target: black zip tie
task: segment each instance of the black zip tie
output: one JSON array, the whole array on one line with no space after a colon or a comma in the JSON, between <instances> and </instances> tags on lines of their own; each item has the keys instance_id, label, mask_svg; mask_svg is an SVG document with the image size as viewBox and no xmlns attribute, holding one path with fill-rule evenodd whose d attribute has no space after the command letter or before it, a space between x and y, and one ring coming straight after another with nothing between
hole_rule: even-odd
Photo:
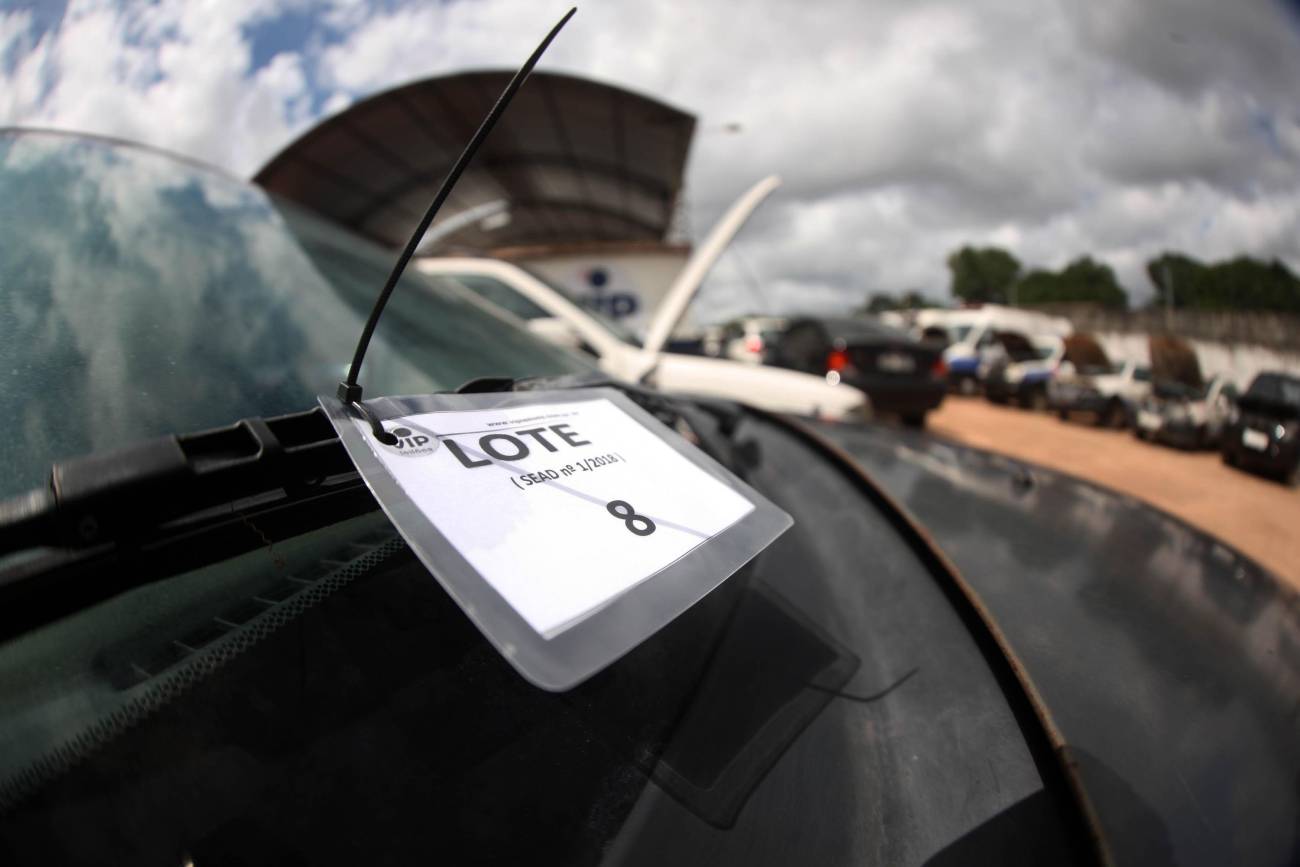
<instances>
[{"instance_id":1,"label":"black zip tie","mask_svg":"<svg viewBox=\"0 0 1300 867\"><path fill-rule=\"evenodd\" d=\"M555 37L576 11L576 7L571 9L550 31L510 81L448 173L431 204L404 248L378 297L360 336L346 379L339 384L337 396L346 405L354 406L368 422L376 439L387 445L395 445L398 438L383 429L379 419L362 401L362 387L357 381L361 364L378 321L401 276L428 228L468 164L502 115L525 80Z\"/></svg>"}]
</instances>

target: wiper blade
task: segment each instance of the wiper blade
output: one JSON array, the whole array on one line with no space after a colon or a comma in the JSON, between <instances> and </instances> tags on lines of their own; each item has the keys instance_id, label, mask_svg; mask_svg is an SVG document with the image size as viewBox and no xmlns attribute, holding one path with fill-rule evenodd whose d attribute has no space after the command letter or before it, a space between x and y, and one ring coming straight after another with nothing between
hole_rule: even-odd
<instances>
[{"instance_id":1,"label":"wiper blade","mask_svg":"<svg viewBox=\"0 0 1300 867\"><path fill-rule=\"evenodd\" d=\"M229 426L193 434L166 436L55 464L48 487L0 504L0 554L36 547L82 548L139 537L160 524L225 503L278 491L291 496L315 486L327 477L355 471L323 410L317 409L275 417L246 419Z\"/></svg>"},{"instance_id":2,"label":"wiper blade","mask_svg":"<svg viewBox=\"0 0 1300 867\"><path fill-rule=\"evenodd\" d=\"M269 418L248 418L229 426L191 434L165 436L59 463L52 467L49 486L0 503L0 556L35 547L85 548L108 543L139 540L159 526L211 508L267 494L282 494L290 499L312 492L326 478L356 471L324 410L318 408ZM544 379L481 378L464 383L455 393L578 387L612 383L584 376Z\"/></svg>"},{"instance_id":3,"label":"wiper blade","mask_svg":"<svg viewBox=\"0 0 1300 867\"><path fill-rule=\"evenodd\" d=\"M52 469L50 486L0 503L0 641L137 587L374 510L376 505L322 408L279 416L247 419L226 427L190 434L168 436L60 463ZM647 411L741 475L752 461L745 444L735 442L734 431L746 412L732 404L695 399L683 400L595 375L518 380L495 378L471 380L455 392L616 387Z\"/></svg>"}]
</instances>

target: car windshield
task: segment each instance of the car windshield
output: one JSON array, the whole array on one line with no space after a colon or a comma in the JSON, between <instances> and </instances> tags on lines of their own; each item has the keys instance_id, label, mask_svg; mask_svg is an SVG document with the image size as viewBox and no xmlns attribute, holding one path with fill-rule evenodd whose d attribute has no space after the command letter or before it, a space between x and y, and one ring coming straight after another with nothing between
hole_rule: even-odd
<instances>
[{"instance_id":1,"label":"car windshield","mask_svg":"<svg viewBox=\"0 0 1300 867\"><path fill-rule=\"evenodd\" d=\"M16 430L0 444L0 497L45 484L52 462L150 437L226 425L244 417L308 410L345 375L360 328L393 262L393 254L272 199L257 188L212 170L148 150L80 137L13 131L0 135L0 219L0 370L6 371L4 403L15 411ZM586 363L513 327L457 284L408 271L377 329L360 377L368 395L416 393L450 389L479 376L542 376L587 371ZM416 282L431 286L431 292L410 291Z\"/></svg>"},{"instance_id":2,"label":"car windshield","mask_svg":"<svg viewBox=\"0 0 1300 867\"><path fill-rule=\"evenodd\" d=\"M872 318L823 318L819 319L833 340L843 340L848 344L859 342L870 342L884 340L911 341L906 333Z\"/></svg>"},{"instance_id":3,"label":"car windshield","mask_svg":"<svg viewBox=\"0 0 1300 867\"><path fill-rule=\"evenodd\" d=\"M995 336L1010 360L1014 362L1023 362L1046 357L1039 354L1039 350L1033 345L1029 339L1022 334L1015 332L997 332Z\"/></svg>"},{"instance_id":4,"label":"car windshield","mask_svg":"<svg viewBox=\"0 0 1300 867\"><path fill-rule=\"evenodd\" d=\"M1300 380L1276 374L1266 374L1258 375L1252 383L1246 397L1277 404L1283 404L1300 409Z\"/></svg>"},{"instance_id":5,"label":"car windshield","mask_svg":"<svg viewBox=\"0 0 1300 867\"><path fill-rule=\"evenodd\" d=\"M1169 399L1192 400L1204 400L1208 393L1209 385L1195 385L1171 379L1155 379L1153 391L1155 397Z\"/></svg>"},{"instance_id":6,"label":"car windshield","mask_svg":"<svg viewBox=\"0 0 1300 867\"><path fill-rule=\"evenodd\" d=\"M0 812L5 813L7 863L42 849L60 861L143 863L233 863L245 855L275 863L346 863L426 849L431 816L442 843L488 863L593 863L620 839L669 842L712 863L748 863L754 831L726 835L779 758L797 744L813 752L790 761L816 770L802 797L833 825L849 828L861 807L855 788L871 779L872 753L859 745L859 697L837 698L879 639L874 607L848 604L863 592L857 566L805 568L817 555L809 544L764 556L767 572L744 570L592 682L558 697L520 679L375 510L326 525L319 496L281 507L274 514L315 528L270 541L261 512L234 529L266 541L248 551L217 526L95 561L79 573L115 588L119 578L143 570L154 578L0 643ZM3 138L5 360L22 435L6 441L6 486L38 485L48 461L156 434L229 423L238 417L304 409L339 380L391 254L272 200L245 184L155 153L83 139L37 135ZM410 275L432 291L397 291L379 327L361 378L370 394L447 389L475 376L582 373L590 367L512 327L463 286ZM817 491L838 508L858 490L775 428L754 452L768 457L752 478L771 488L781 468L807 462ZM775 782L753 798L749 819L761 832L783 815L791 833L803 820L785 812L787 783ZM805 848L810 862L840 863L867 844L865 830L852 840L818 833ZM992 673L982 671L981 701L955 713L1012 717ZM60 788L105 768L116 776L94 808ZM885 671L901 686L918 651L889 643ZM927 580L907 581L920 611L942 598ZM798 605L787 600L815 581L848 582ZM854 565L879 548L869 532L842 562ZM339 854L324 829L343 831L360 849ZM123 849L102 842L122 821L133 828ZM879 526L865 498L854 512L873 533ZM179 574L169 545L196 551ZM937 670L954 670L947 650L929 649ZM51 803L64 819L24 823ZM166 816L168 807L192 808L194 821ZM955 615L947 620L964 649L969 640Z\"/></svg>"},{"instance_id":7,"label":"car windshield","mask_svg":"<svg viewBox=\"0 0 1300 867\"><path fill-rule=\"evenodd\" d=\"M619 340L630 345L638 347L642 345L639 337L623 324L604 313L584 303L573 295L567 288L552 280L539 270L520 263L514 263L520 268L567 300L583 309L594 321Z\"/></svg>"}]
</instances>

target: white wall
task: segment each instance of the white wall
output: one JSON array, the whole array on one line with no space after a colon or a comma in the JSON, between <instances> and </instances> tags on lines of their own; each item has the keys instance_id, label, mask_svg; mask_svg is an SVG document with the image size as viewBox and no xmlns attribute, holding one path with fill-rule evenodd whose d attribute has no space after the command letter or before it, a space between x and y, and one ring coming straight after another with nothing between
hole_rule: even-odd
<instances>
[{"instance_id":1,"label":"white wall","mask_svg":"<svg viewBox=\"0 0 1300 867\"><path fill-rule=\"evenodd\" d=\"M1226 375L1242 389L1247 387L1257 373L1267 370L1278 370L1300 375L1300 354L1280 352L1262 347L1241 344L1231 345L1220 342L1189 341L1197 355L1202 374L1206 378L1219 374ZM1148 336L1139 334L1097 333L1096 337L1112 361L1133 360L1149 363Z\"/></svg>"},{"instance_id":2,"label":"white wall","mask_svg":"<svg viewBox=\"0 0 1300 867\"><path fill-rule=\"evenodd\" d=\"M576 301L590 305L619 320L639 335L643 335L656 308L675 277L686 262L687 252L681 249L666 249L661 251L615 252L555 255L542 258L520 258L516 260L565 288Z\"/></svg>"}]
</instances>

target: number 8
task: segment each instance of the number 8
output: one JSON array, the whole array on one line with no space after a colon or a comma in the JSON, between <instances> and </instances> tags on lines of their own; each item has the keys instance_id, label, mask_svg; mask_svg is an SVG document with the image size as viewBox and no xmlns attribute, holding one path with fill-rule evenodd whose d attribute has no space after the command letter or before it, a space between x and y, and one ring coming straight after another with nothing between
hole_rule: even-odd
<instances>
[{"instance_id":1,"label":"number 8","mask_svg":"<svg viewBox=\"0 0 1300 867\"><path fill-rule=\"evenodd\" d=\"M636 513L633 506L622 500L610 501L606 506L607 511L613 516L623 520L626 528L632 533L639 536L647 536L653 534L657 527L653 520L645 516Z\"/></svg>"}]
</instances>

